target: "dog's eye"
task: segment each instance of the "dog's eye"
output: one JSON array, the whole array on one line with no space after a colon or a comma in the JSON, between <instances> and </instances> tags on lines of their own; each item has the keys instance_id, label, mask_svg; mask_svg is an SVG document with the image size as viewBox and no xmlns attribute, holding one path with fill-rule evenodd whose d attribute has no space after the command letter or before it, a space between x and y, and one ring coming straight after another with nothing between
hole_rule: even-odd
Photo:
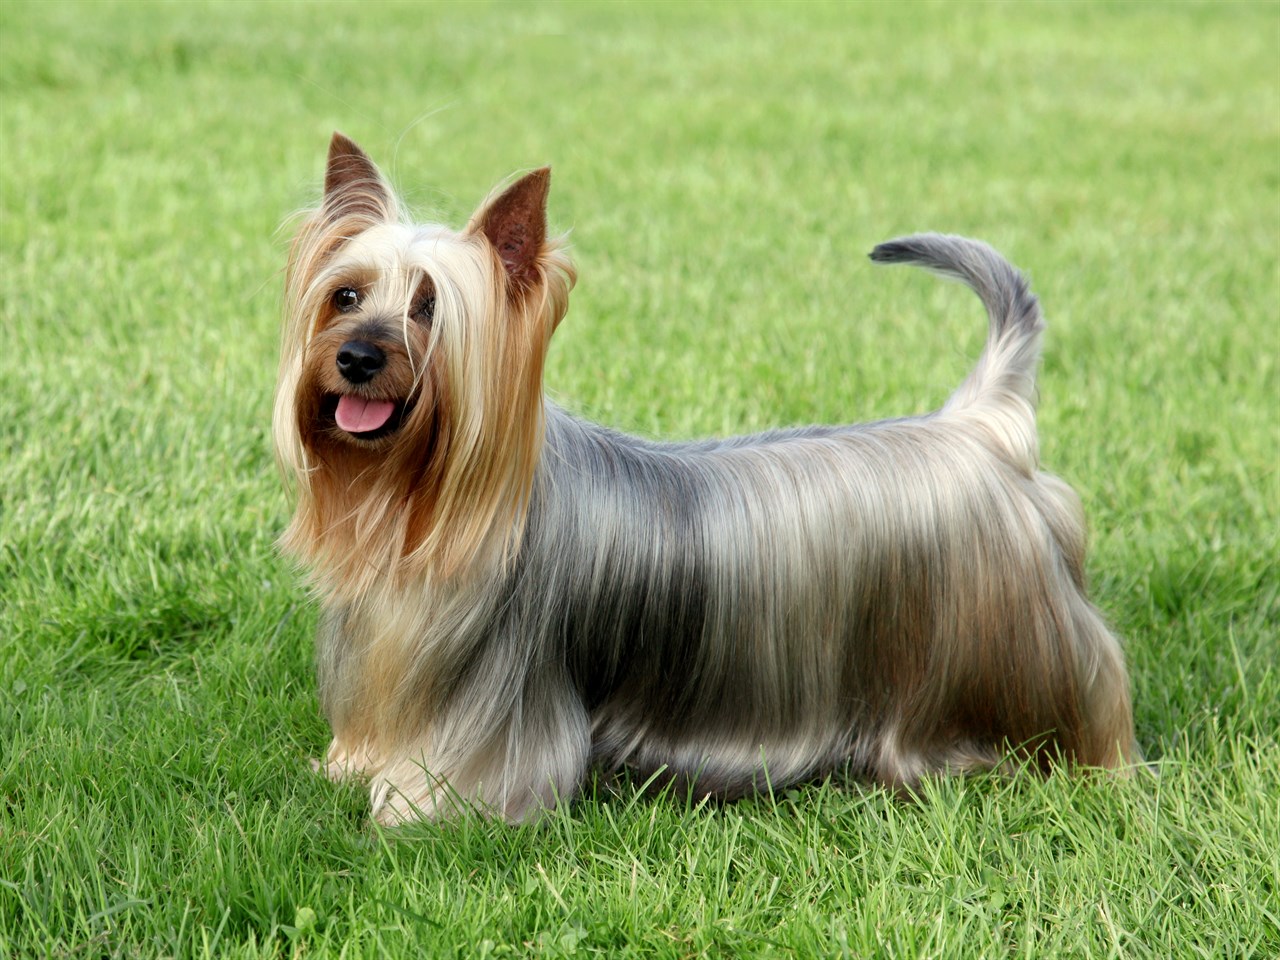
<instances>
[{"instance_id":1,"label":"dog's eye","mask_svg":"<svg viewBox=\"0 0 1280 960\"><path fill-rule=\"evenodd\" d=\"M413 314L414 318L422 322L428 322L433 319L435 307L435 296L430 296L418 302L413 310Z\"/></svg>"},{"instance_id":2,"label":"dog's eye","mask_svg":"<svg viewBox=\"0 0 1280 960\"><path fill-rule=\"evenodd\" d=\"M352 288L347 287L336 290L332 297L332 301L334 308L341 312L348 312L354 309L358 305L360 297L358 291Z\"/></svg>"}]
</instances>

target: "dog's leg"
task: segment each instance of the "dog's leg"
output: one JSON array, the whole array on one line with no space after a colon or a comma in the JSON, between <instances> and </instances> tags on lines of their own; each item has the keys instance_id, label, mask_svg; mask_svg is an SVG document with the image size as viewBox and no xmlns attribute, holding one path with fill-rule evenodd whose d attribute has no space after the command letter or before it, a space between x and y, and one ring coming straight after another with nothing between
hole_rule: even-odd
<instances>
[{"instance_id":1,"label":"dog's leg","mask_svg":"<svg viewBox=\"0 0 1280 960\"><path fill-rule=\"evenodd\" d=\"M1050 527L1064 567L1057 580L1068 609L1063 618L1071 626L1078 705L1073 715L1078 718L1077 728L1066 732L1066 740L1071 744L1074 761L1085 766L1108 768L1123 776L1142 759L1135 740L1129 683L1121 644L1087 596L1085 586L1086 526L1079 498L1072 489L1056 477L1038 473L1036 489L1039 511Z\"/></svg>"},{"instance_id":2,"label":"dog's leg","mask_svg":"<svg viewBox=\"0 0 1280 960\"><path fill-rule=\"evenodd\" d=\"M1081 611L1077 614L1078 632L1084 647L1081 679L1082 725L1077 734L1076 761L1086 766L1107 768L1122 776L1128 776L1134 765L1141 763L1141 753L1136 744L1129 690L1130 686L1119 643L1106 626L1098 612L1081 597Z\"/></svg>"},{"instance_id":3,"label":"dog's leg","mask_svg":"<svg viewBox=\"0 0 1280 960\"><path fill-rule=\"evenodd\" d=\"M496 725L463 696L434 723L430 735L404 749L378 772L371 783L372 816L382 825L392 825L422 819L448 819L468 809L514 822L530 820L576 793L588 766L590 731L586 711L567 681L527 683L523 696L510 706L504 720Z\"/></svg>"}]
</instances>

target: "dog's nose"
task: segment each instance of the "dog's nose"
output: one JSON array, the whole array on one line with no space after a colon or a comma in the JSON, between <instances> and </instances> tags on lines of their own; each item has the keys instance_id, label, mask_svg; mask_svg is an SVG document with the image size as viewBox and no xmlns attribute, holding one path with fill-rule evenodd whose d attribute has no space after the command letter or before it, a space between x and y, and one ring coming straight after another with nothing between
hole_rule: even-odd
<instances>
[{"instance_id":1,"label":"dog's nose","mask_svg":"<svg viewBox=\"0 0 1280 960\"><path fill-rule=\"evenodd\" d=\"M353 384L367 383L385 365L386 357L382 350L373 344L360 340L351 340L342 345L336 357L336 364L339 372L345 380Z\"/></svg>"}]
</instances>

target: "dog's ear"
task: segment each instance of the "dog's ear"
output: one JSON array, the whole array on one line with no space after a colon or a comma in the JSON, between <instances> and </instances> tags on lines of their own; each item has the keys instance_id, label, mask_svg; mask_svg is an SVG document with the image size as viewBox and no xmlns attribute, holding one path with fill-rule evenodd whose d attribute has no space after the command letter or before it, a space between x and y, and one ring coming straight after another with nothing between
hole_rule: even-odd
<instances>
[{"instance_id":1,"label":"dog's ear","mask_svg":"<svg viewBox=\"0 0 1280 960\"><path fill-rule=\"evenodd\" d=\"M550 182L550 167L543 167L524 176L482 207L473 217L469 229L486 237L502 262L515 290L521 291L536 282L539 275L537 264L546 240L546 204Z\"/></svg>"},{"instance_id":2,"label":"dog's ear","mask_svg":"<svg viewBox=\"0 0 1280 960\"><path fill-rule=\"evenodd\" d=\"M389 220L395 205L392 195L372 160L348 137L335 131L330 142L324 185L324 207L331 215L360 214L379 220Z\"/></svg>"}]
</instances>

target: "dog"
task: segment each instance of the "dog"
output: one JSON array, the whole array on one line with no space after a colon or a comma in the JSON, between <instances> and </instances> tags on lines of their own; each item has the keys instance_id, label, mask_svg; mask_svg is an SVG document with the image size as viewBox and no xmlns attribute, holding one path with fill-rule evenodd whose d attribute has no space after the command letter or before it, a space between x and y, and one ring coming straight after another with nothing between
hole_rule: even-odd
<instances>
[{"instance_id":1,"label":"dog","mask_svg":"<svg viewBox=\"0 0 1280 960\"><path fill-rule=\"evenodd\" d=\"M619 770L726 799L845 771L896 790L911 790L926 776L986 770L1107 768L1124 775L1136 748L1122 647L1085 594L1085 523L1078 498L1063 481L1039 471L1033 400L1043 318L1023 276L986 244L953 236L918 234L875 247L873 262L914 264L967 283L986 306L990 327L981 359L941 409L925 416L680 443L634 438L573 416L543 397L543 362L577 276L561 241L546 233L547 167L493 192L462 231L411 222L372 160L346 136L333 134L320 205L307 215L291 247L273 437L297 504L281 544L306 566L323 611L317 642L319 697L334 737L320 768L331 778L367 777L374 818L383 825L477 813L523 822L573 797L590 769Z\"/></svg>"}]
</instances>

